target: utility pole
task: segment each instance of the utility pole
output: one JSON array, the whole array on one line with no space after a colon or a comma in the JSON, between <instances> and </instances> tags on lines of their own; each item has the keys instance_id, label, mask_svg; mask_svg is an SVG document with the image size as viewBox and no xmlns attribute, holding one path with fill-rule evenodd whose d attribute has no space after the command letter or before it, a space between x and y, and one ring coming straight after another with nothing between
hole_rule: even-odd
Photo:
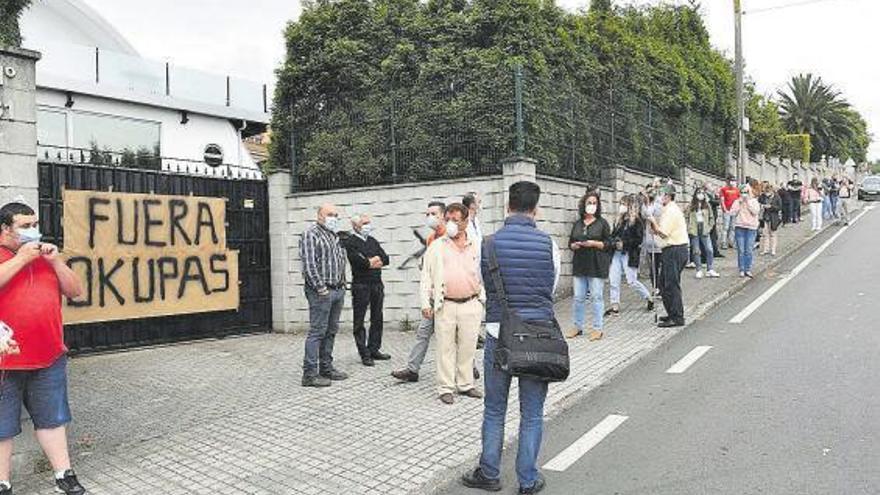
<instances>
[{"instance_id":1,"label":"utility pole","mask_svg":"<svg viewBox=\"0 0 880 495\"><path fill-rule=\"evenodd\" d=\"M742 44L742 15L741 0L733 0L735 17L735 55L737 122L737 167L736 174L737 178L740 183L744 182L745 158L746 153L744 124L745 116L744 87L744 68Z\"/></svg>"}]
</instances>

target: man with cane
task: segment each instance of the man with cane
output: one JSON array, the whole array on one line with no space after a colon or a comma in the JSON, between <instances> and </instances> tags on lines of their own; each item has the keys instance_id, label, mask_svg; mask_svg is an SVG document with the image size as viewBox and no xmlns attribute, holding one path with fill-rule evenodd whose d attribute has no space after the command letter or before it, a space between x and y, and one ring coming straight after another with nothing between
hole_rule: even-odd
<instances>
[{"instance_id":1,"label":"man with cane","mask_svg":"<svg viewBox=\"0 0 880 495\"><path fill-rule=\"evenodd\" d=\"M681 273L688 261L689 241L686 222L683 213L675 201L675 187L669 183L662 191L662 198L663 208L659 221L650 223L652 230L660 238L658 242L662 248L660 281L662 301L668 315L659 318L660 322L658 326L662 328L685 326L683 301L681 289Z\"/></svg>"}]
</instances>

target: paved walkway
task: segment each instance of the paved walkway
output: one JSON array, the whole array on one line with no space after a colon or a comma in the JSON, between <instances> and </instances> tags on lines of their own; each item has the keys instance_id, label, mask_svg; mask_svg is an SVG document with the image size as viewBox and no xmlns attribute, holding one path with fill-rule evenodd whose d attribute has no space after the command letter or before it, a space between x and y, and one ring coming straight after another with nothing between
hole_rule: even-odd
<instances>
[{"instance_id":1,"label":"paved walkway","mask_svg":"<svg viewBox=\"0 0 880 495\"><path fill-rule=\"evenodd\" d=\"M427 494L473 463L478 454L482 401L460 397L453 406L443 406L435 396L433 352L429 356L418 384L400 384L388 374L403 362L412 342L412 334L388 333L385 350L395 357L370 369L360 365L349 331L337 337L337 366L353 376L327 389L300 388L303 336L270 334L195 343L72 359L70 387L75 420L71 433L76 468L90 493L112 495L143 493L186 494L244 493L249 494ZM572 374L566 383L551 385L546 416L550 417L674 335L678 329L656 329L651 315L625 287L623 313L606 324L607 338L593 344L582 338L571 342ZM722 278L695 280L692 269L684 272L687 316L694 317L746 281L736 277L735 252L731 251L718 263ZM17 494L51 494L50 475L18 473L14 477ZM781 230L779 253L790 251L810 238L805 224ZM518 422L516 393L512 393L507 435L512 439ZM570 321L570 299L558 304L559 319L566 327ZM772 259L759 256L756 271L761 272Z\"/></svg>"}]
</instances>

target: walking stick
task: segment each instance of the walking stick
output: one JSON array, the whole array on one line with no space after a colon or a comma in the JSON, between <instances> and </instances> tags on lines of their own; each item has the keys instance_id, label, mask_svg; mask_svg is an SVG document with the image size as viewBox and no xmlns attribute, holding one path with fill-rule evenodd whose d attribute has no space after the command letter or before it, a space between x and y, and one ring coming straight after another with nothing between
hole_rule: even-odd
<instances>
[{"instance_id":1,"label":"walking stick","mask_svg":"<svg viewBox=\"0 0 880 495\"><path fill-rule=\"evenodd\" d=\"M659 320L656 297L657 290L656 285L657 278L659 277L659 273L656 268L656 254L652 249L651 254L652 261L651 266L652 277L651 278L652 286L651 299L653 303L652 307L653 309L654 323L657 324Z\"/></svg>"}]
</instances>

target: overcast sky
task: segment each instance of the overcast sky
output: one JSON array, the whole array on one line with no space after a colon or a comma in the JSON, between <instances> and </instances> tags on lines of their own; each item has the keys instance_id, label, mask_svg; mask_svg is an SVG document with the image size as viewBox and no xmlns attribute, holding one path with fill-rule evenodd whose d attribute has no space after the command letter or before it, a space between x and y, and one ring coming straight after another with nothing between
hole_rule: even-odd
<instances>
[{"instance_id":1,"label":"overcast sky","mask_svg":"<svg viewBox=\"0 0 880 495\"><path fill-rule=\"evenodd\" d=\"M880 45L877 29L880 18L880 0L744 0L744 46L747 74L755 80L761 93L772 93L783 87L791 76L801 72L815 72L840 89L846 97L868 120L870 130L876 137L869 154L869 158L880 159L880 66L875 55ZM171 59L179 64L271 83L284 51L282 32L286 22L297 18L301 10L298 0L84 0L107 18L146 58ZM702 8L714 45L733 56L733 29L732 0L702 0ZM590 0L557 0L559 5L572 10L584 8ZM658 3L657 0L636 0L636 3Z\"/></svg>"}]
</instances>

